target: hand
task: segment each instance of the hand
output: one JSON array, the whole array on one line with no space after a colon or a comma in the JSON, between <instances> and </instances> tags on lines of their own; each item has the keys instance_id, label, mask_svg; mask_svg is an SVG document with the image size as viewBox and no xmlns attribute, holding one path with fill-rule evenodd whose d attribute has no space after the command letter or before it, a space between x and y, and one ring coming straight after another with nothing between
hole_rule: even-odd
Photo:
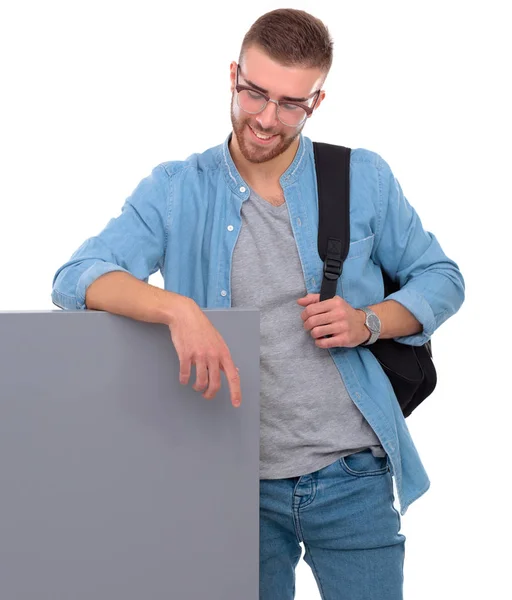
<instances>
[{"instance_id":1,"label":"hand","mask_svg":"<svg viewBox=\"0 0 512 600\"><path fill-rule=\"evenodd\" d=\"M182 301L173 313L172 321L169 325L172 340L177 352L180 362L180 372L179 379L181 384L187 385L190 377L192 363L196 368L196 381L192 388L201 393L205 399L213 399L221 386L220 370L224 371L228 382L232 404L236 407L240 406L241 400L241 391L239 373L233 362L230 352L224 340L200 308L192 299L184 297Z\"/></svg>"},{"instance_id":2,"label":"hand","mask_svg":"<svg viewBox=\"0 0 512 600\"><path fill-rule=\"evenodd\" d=\"M301 315L305 328L315 340L315 345L322 348L343 347L355 347L368 340L371 334L365 324L365 315L362 311L355 309L339 296L320 302L320 294L308 294L296 302L305 308ZM326 334L332 337L325 338Z\"/></svg>"}]
</instances>

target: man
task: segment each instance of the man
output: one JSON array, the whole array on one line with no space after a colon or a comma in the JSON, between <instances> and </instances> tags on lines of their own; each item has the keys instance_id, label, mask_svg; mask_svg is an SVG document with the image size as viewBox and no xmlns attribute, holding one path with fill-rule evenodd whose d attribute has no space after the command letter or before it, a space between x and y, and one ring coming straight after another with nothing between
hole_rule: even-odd
<instances>
[{"instance_id":1,"label":"man","mask_svg":"<svg viewBox=\"0 0 512 600\"><path fill-rule=\"evenodd\" d=\"M54 277L53 302L64 309L95 309L168 325L180 362L180 383L188 384L193 364L197 370L193 388L211 400L221 387L220 370L225 372L233 406L241 405L240 378L226 345L200 308L259 307L261 316L260 587L262 600L294 598L294 570L301 553L301 541L324 600L397 600L402 597L405 537L400 532L400 514L394 509L393 476L396 483L402 514L430 485L387 377L365 345L377 337L366 326L366 306L380 319L380 336L418 345L428 340L437 327L458 310L464 298L464 282L456 264L445 255L434 236L425 231L387 164L376 153L356 149L351 156L351 245L335 299L318 302L323 266L317 251L318 207L312 143L301 132L325 98L323 86L332 61L332 41L323 23L303 11L282 9L261 16L245 36L238 63L231 63L232 118L233 132L223 144L183 161L159 164L126 201L121 215L110 221L100 235L85 242ZM402 284L401 289L384 300L381 268ZM148 276L160 269L164 277L165 291L147 284Z\"/></svg>"}]
</instances>

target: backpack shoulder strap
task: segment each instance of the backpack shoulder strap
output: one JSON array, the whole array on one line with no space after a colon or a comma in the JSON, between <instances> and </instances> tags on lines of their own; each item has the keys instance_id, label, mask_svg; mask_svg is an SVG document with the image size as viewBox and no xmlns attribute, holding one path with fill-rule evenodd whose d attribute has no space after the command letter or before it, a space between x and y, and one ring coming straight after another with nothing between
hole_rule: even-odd
<instances>
[{"instance_id":1,"label":"backpack shoulder strap","mask_svg":"<svg viewBox=\"0 0 512 600\"><path fill-rule=\"evenodd\" d=\"M351 148L323 143L313 142L317 181L319 218L318 237L318 250L320 257L324 262L323 278L320 295L320 301L333 297L336 293L337 281L342 272L343 263L348 253L350 241L350 160Z\"/></svg>"}]
</instances>

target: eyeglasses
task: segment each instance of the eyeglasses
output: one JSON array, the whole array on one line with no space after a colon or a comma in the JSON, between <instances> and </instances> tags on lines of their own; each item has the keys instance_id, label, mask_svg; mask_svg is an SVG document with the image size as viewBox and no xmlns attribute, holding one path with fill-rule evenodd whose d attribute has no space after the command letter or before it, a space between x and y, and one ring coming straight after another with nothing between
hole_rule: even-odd
<instances>
[{"instance_id":1,"label":"eyeglasses","mask_svg":"<svg viewBox=\"0 0 512 600\"><path fill-rule=\"evenodd\" d=\"M240 68L239 64L237 68L236 83L235 88L237 92L237 102L239 107L245 112L252 114L259 114L265 109L269 102L273 102L277 107L277 117L282 124L292 127L298 127L312 114L320 94L320 89L309 96L308 99L314 98L314 103L310 106L300 102L289 100L274 100L260 90L247 86L238 83Z\"/></svg>"}]
</instances>

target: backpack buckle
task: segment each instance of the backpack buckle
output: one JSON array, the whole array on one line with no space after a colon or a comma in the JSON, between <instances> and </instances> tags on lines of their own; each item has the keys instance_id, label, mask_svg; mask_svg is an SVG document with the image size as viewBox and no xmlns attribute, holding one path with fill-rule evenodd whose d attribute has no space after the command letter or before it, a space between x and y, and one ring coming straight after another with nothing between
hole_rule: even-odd
<instances>
[{"instance_id":1,"label":"backpack buckle","mask_svg":"<svg viewBox=\"0 0 512 600\"><path fill-rule=\"evenodd\" d=\"M327 257L324 263L323 273L325 278L329 280L335 280L339 278L342 272L343 261L331 257Z\"/></svg>"}]
</instances>

